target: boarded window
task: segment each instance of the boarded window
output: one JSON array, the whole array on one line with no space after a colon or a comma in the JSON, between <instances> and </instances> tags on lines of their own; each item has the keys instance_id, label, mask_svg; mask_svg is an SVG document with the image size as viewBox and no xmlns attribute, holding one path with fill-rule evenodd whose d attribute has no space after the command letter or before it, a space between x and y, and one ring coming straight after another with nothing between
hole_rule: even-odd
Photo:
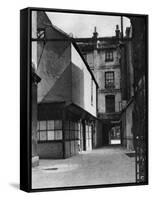
<instances>
[{"instance_id":1,"label":"boarded window","mask_svg":"<svg viewBox=\"0 0 152 200\"><path fill-rule=\"evenodd\" d=\"M115 96L113 95L107 95L106 98L106 112L108 113L115 112Z\"/></svg>"}]
</instances>

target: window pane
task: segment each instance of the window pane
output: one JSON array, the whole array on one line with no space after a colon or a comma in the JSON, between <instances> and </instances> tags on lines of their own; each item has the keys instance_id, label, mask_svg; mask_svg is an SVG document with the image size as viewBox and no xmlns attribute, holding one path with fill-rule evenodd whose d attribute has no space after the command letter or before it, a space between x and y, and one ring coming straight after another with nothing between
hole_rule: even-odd
<instances>
[{"instance_id":1,"label":"window pane","mask_svg":"<svg viewBox=\"0 0 152 200\"><path fill-rule=\"evenodd\" d=\"M77 131L75 131L75 139L79 139L79 132Z\"/></svg>"},{"instance_id":2,"label":"window pane","mask_svg":"<svg viewBox=\"0 0 152 200\"><path fill-rule=\"evenodd\" d=\"M40 141L46 141L47 139L46 135L46 131L40 131Z\"/></svg>"},{"instance_id":3,"label":"window pane","mask_svg":"<svg viewBox=\"0 0 152 200\"><path fill-rule=\"evenodd\" d=\"M74 138L73 134L74 136L74 131L70 130L70 139L73 139Z\"/></svg>"},{"instance_id":4,"label":"window pane","mask_svg":"<svg viewBox=\"0 0 152 200\"><path fill-rule=\"evenodd\" d=\"M38 130L37 132L37 139L39 142L40 138L40 134Z\"/></svg>"},{"instance_id":5,"label":"window pane","mask_svg":"<svg viewBox=\"0 0 152 200\"><path fill-rule=\"evenodd\" d=\"M57 140L61 140L62 138L62 130L56 130L55 133L55 139Z\"/></svg>"},{"instance_id":6,"label":"window pane","mask_svg":"<svg viewBox=\"0 0 152 200\"><path fill-rule=\"evenodd\" d=\"M48 130L54 130L54 120L51 120L47 122L47 126Z\"/></svg>"},{"instance_id":7,"label":"window pane","mask_svg":"<svg viewBox=\"0 0 152 200\"><path fill-rule=\"evenodd\" d=\"M80 123L78 123L78 130L80 130Z\"/></svg>"},{"instance_id":8,"label":"window pane","mask_svg":"<svg viewBox=\"0 0 152 200\"><path fill-rule=\"evenodd\" d=\"M48 136L48 140L54 140L55 139L54 136L54 131L49 131L47 132Z\"/></svg>"},{"instance_id":9,"label":"window pane","mask_svg":"<svg viewBox=\"0 0 152 200\"><path fill-rule=\"evenodd\" d=\"M69 130L69 121L65 121L65 130Z\"/></svg>"},{"instance_id":10,"label":"window pane","mask_svg":"<svg viewBox=\"0 0 152 200\"><path fill-rule=\"evenodd\" d=\"M70 139L69 130L65 130L65 139Z\"/></svg>"},{"instance_id":11,"label":"window pane","mask_svg":"<svg viewBox=\"0 0 152 200\"><path fill-rule=\"evenodd\" d=\"M105 72L105 88L114 88L114 72L113 71L111 72Z\"/></svg>"},{"instance_id":12,"label":"window pane","mask_svg":"<svg viewBox=\"0 0 152 200\"><path fill-rule=\"evenodd\" d=\"M54 129L62 129L62 121L60 120L55 120Z\"/></svg>"},{"instance_id":13,"label":"window pane","mask_svg":"<svg viewBox=\"0 0 152 200\"><path fill-rule=\"evenodd\" d=\"M40 130L46 130L46 121L40 121Z\"/></svg>"},{"instance_id":14,"label":"window pane","mask_svg":"<svg viewBox=\"0 0 152 200\"><path fill-rule=\"evenodd\" d=\"M39 130L39 120L37 123L37 130Z\"/></svg>"},{"instance_id":15,"label":"window pane","mask_svg":"<svg viewBox=\"0 0 152 200\"><path fill-rule=\"evenodd\" d=\"M105 61L112 61L113 59L113 51L106 51L105 54Z\"/></svg>"},{"instance_id":16,"label":"window pane","mask_svg":"<svg viewBox=\"0 0 152 200\"><path fill-rule=\"evenodd\" d=\"M79 123L75 122L75 129L73 130L78 130L78 124Z\"/></svg>"},{"instance_id":17,"label":"window pane","mask_svg":"<svg viewBox=\"0 0 152 200\"><path fill-rule=\"evenodd\" d=\"M70 121L70 130L74 130L75 129L74 125L75 126L73 121Z\"/></svg>"}]
</instances>

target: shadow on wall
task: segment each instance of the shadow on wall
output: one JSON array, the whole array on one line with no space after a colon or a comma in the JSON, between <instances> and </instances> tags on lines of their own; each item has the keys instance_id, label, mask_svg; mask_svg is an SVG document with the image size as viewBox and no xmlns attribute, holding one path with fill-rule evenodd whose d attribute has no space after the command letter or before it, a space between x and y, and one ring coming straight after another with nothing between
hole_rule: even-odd
<instances>
[{"instance_id":1,"label":"shadow on wall","mask_svg":"<svg viewBox=\"0 0 152 200\"><path fill-rule=\"evenodd\" d=\"M81 107L84 108L84 74L83 70L79 68L79 67L72 63L71 66L72 64L72 102Z\"/></svg>"},{"instance_id":2,"label":"shadow on wall","mask_svg":"<svg viewBox=\"0 0 152 200\"><path fill-rule=\"evenodd\" d=\"M45 97L44 97L42 102L55 102L70 101L71 99L71 89L72 85L71 87L72 82L71 77L71 66L69 65L60 76L58 80L57 80L53 86L49 91Z\"/></svg>"}]
</instances>

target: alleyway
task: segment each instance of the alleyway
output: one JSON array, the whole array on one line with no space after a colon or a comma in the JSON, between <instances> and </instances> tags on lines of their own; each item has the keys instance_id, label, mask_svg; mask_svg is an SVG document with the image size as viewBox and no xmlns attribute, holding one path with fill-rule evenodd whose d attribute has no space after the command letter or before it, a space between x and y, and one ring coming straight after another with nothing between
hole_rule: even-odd
<instances>
[{"instance_id":1,"label":"alleyway","mask_svg":"<svg viewBox=\"0 0 152 200\"><path fill-rule=\"evenodd\" d=\"M129 157L126 155L127 151L118 146L112 146L93 150L94 151L80 153L79 155L67 159L49 160L40 160L40 165L32 169L32 188L44 188L73 186L90 185L104 184L121 183L128 183L135 182L135 157Z\"/></svg>"}]
</instances>

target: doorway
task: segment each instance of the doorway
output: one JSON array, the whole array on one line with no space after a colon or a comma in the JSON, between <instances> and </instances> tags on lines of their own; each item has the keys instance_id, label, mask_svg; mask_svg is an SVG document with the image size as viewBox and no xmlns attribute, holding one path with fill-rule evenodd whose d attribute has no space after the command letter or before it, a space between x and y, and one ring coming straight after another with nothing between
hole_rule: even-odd
<instances>
[{"instance_id":1,"label":"doorway","mask_svg":"<svg viewBox=\"0 0 152 200\"><path fill-rule=\"evenodd\" d=\"M114 128L113 126L109 132L109 144L114 145L121 144L120 130L120 126L114 126Z\"/></svg>"},{"instance_id":2,"label":"doorway","mask_svg":"<svg viewBox=\"0 0 152 200\"><path fill-rule=\"evenodd\" d=\"M121 138L120 125L116 125L114 126L110 123L106 123L108 124L103 124L103 127L102 132L103 130L102 144L103 146L112 145L117 145L121 144Z\"/></svg>"}]
</instances>

